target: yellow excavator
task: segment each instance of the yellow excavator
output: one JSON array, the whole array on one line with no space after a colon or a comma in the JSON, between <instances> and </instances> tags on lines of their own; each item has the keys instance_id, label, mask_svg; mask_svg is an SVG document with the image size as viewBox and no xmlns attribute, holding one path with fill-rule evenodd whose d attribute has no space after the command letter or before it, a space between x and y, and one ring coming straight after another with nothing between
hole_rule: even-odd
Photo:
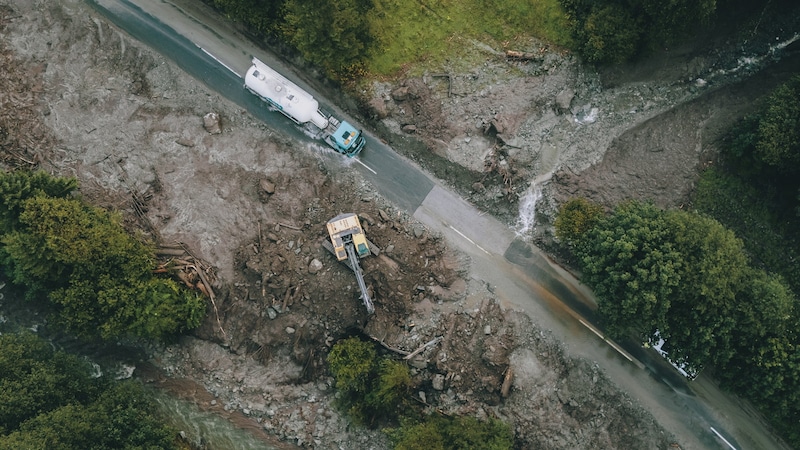
<instances>
[{"instance_id":1,"label":"yellow excavator","mask_svg":"<svg viewBox=\"0 0 800 450\"><path fill-rule=\"evenodd\" d=\"M371 247L375 248L366 237L357 215L353 213L345 213L337 216L327 222L327 228L331 241L323 241L323 246L336 256L337 260L344 263L355 273L361 293L362 300L369 314L374 314L374 306L368 292L363 276L362 270L359 263L359 259L372 254Z\"/></svg>"}]
</instances>

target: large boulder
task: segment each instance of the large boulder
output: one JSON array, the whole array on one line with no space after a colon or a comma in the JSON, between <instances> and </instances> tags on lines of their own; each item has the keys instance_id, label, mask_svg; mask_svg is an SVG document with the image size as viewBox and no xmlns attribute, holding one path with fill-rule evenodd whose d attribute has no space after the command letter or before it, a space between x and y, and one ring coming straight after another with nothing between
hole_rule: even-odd
<instances>
[{"instance_id":1,"label":"large boulder","mask_svg":"<svg viewBox=\"0 0 800 450\"><path fill-rule=\"evenodd\" d=\"M207 132L211 134L221 134L220 117L218 113L210 112L203 117L203 125Z\"/></svg>"}]
</instances>

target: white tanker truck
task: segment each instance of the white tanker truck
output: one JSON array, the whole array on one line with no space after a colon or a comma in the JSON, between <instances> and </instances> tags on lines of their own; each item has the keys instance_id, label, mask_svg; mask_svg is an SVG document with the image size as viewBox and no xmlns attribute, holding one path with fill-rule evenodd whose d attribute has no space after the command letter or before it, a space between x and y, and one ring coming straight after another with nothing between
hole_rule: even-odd
<instances>
[{"instance_id":1,"label":"white tanker truck","mask_svg":"<svg viewBox=\"0 0 800 450\"><path fill-rule=\"evenodd\" d=\"M363 149L365 142L362 132L345 121L341 121L319 110L319 103L308 93L256 58L252 58L252 64L245 76L245 88L265 101L296 123L302 125L310 123L317 129L318 136L338 152L350 157L354 157Z\"/></svg>"}]
</instances>

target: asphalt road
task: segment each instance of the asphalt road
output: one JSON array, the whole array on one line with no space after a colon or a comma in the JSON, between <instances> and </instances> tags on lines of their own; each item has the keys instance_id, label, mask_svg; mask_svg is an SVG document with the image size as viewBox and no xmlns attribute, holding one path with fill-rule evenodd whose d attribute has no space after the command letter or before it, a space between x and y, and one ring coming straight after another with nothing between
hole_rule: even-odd
<instances>
[{"instance_id":1,"label":"asphalt road","mask_svg":"<svg viewBox=\"0 0 800 450\"><path fill-rule=\"evenodd\" d=\"M684 379L658 358L635 343L618 344L604 339L596 324L593 295L569 273L553 263L537 248L518 238L508 226L479 211L384 144L377 137L366 132L367 146L354 162L337 155L331 157L331 164L351 163L383 196L447 238L449 242L471 257L473 277L479 276L505 304L526 311L538 325L550 330L568 346L571 353L593 359L663 424L675 434L687 448L731 448L711 431L712 426L735 448L741 448L736 439L738 430L725 431L719 421L730 413L731 404L721 407L707 403L706 398L719 398L710 380L701 381L703 396L698 397ZM186 0L86 0L95 9L133 37L158 51L173 61L186 72L275 129L298 141L309 142L307 135L286 118L267 109L263 102L243 89L241 76L249 68L251 55L257 57L315 96L323 108L353 123L358 123L332 105L294 73L293 69L268 52L258 48L224 21L213 20L203 8Z\"/></svg>"}]
</instances>

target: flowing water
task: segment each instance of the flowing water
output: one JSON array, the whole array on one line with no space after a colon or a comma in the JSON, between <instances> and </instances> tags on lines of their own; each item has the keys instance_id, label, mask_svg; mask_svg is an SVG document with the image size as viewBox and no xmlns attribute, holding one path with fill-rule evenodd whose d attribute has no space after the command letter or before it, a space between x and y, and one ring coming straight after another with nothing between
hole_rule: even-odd
<instances>
[{"instance_id":1,"label":"flowing water","mask_svg":"<svg viewBox=\"0 0 800 450\"><path fill-rule=\"evenodd\" d=\"M514 228L515 232L518 237L524 237L529 236L531 232L535 229L536 207L537 202L542 198L542 192L541 183L538 183L534 180L520 201L518 218Z\"/></svg>"},{"instance_id":2,"label":"flowing water","mask_svg":"<svg viewBox=\"0 0 800 450\"><path fill-rule=\"evenodd\" d=\"M196 448L220 450L276 450L280 447L270 445L262 438L257 437L252 431L242 429L217 413L212 411L203 411L190 401L177 398L164 390L153 388L153 394L160 413L165 417L168 424L181 431L182 436Z\"/></svg>"}]
</instances>

